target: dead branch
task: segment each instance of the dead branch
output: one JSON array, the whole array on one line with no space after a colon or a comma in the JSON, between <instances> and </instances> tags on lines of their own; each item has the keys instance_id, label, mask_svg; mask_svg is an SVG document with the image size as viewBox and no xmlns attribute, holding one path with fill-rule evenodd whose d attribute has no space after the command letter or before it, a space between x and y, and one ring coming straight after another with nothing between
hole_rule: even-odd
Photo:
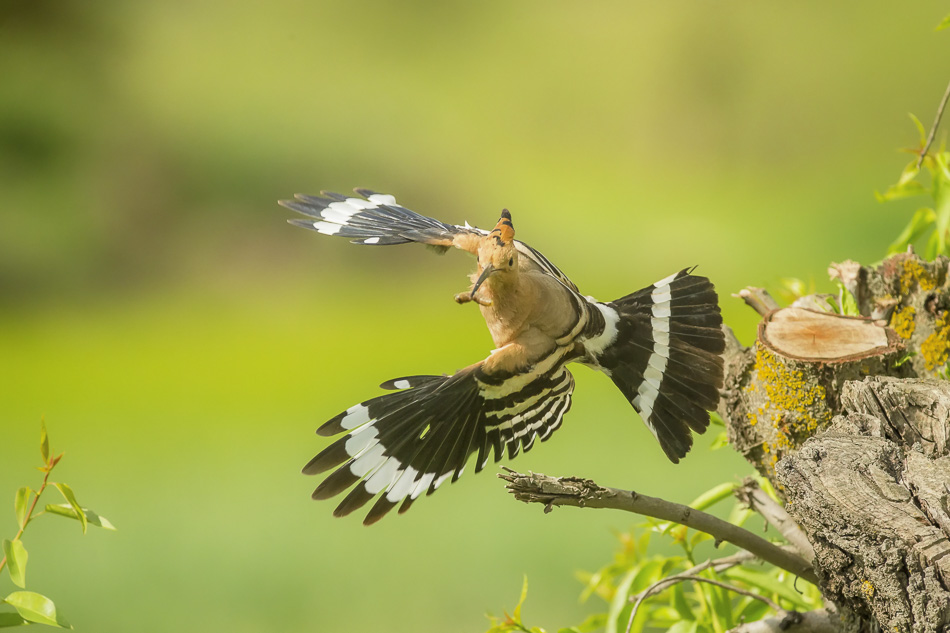
<instances>
[{"instance_id":1,"label":"dead branch","mask_svg":"<svg viewBox=\"0 0 950 633\"><path fill-rule=\"evenodd\" d=\"M837 615L823 609L803 613L791 612L783 616L773 617L747 623L731 629L728 633L840 633L843 629L840 624Z\"/></svg>"},{"instance_id":2,"label":"dead branch","mask_svg":"<svg viewBox=\"0 0 950 633\"><path fill-rule=\"evenodd\" d=\"M712 515L683 505L631 491L600 486L591 480L574 477L555 478L539 473L522 474L508 468L503 468L508 472L497 475L508 482L506 488L517 499L526 503L544 503L546 513L551 511L554 506L566 506L615 509L631 512L682 525L710 534L718 541L728 542L748 551L763 560L792 573L807 581L817 584L818 579L811 565L800 556L790 553L749 531Z\"/></svg>"},{"instance_id":3,"label":"dead branch","mask_svg":"<svg viewBox=\"0 0 950 633\"><path fill-rule=\"evenodd\" d=\"M750 477L745 479L740 487L736 488L735 495L751 509L757 512L785 538L809 564L814 564L815 555L813 547L801 529L788 514L785 509L761 489L756 481Z\"/></svg>"},{"instance_id":4,"label":"dead branch","mask_svg":"<svg viewBox=\"0 0 950 633\"><path fill-rule=\"evenodd\" d=\"M780 308L775 299L763 288L749 286L741 290L733 296L740 298L748 305L761 315L764 316L771 312Z\"/></svg>"}]
</instances>

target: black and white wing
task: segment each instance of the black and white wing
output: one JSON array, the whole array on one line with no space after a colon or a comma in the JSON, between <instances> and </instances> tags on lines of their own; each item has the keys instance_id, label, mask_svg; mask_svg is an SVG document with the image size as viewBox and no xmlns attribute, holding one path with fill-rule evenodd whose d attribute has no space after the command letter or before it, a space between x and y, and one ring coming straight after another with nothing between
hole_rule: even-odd
<instances>
[{"instance_id":1,"label":"black and white wing","mask_svg":"<svg viewBox=\"0 0 950 633\"><path fill-rule=\"evenodd\" d=\"M563 354L552 354L521 373L489 374L483 361L451 376L412 376L389 381L381 387L400 390L359 403L325 423L317 432L325 436L347 433L311 460L303 469L304 474L316 474L335 469L313 492L313 499L327 499L352 488L333 513L337 516L345 516L379 496L363 522L368 525L377 521L400 503L399 513L405 512L422 493L431 494L450 478L454 482L462 473L470 456L477 452L475 472L479 472L493 455L496 462L507 452L509 459L532 448L536 440L545 441L560 425L564 414L569 410L574 383L572 375L563 364Z\"/></svg>"},{"instance_id":2,"label":"black and white wing","mask_svg":"<svg viewBox=\"0 0 950 633\"><path fill-rule=\"evenodd\" d=\"M317 231L322 234L349 238L354 243L364 245L390 245L414 242L423 243L443 251L453 246L474 253L477 249L476 239L490 232L467 225L450 225L414 212L398 204L392 195L379 193L366 189L356 189L357 196L349 196L323 191L321 196L297 194L294 200L282 200L278 203L311 219L289 219L290 224ZM522 257L520 261L523 268L543 272L554 277L573 290L578 290L570 279L540 253L525 243L515 240L516 247Z\"/></svg>"},{"instance_id":3,"label":"black and white wing","mask_svg":"<svg viewBox=\"0 0 950 633\"><path fill-rule=\"evenodd\" d=\"M307 220L296 219L288 220L291 224L314 230L322 234L349 238L353 243L365 245L390 245L417 242L443 248L454 246L458 237L465 234L476 235L474 229L445 224L439 221L416 213L398 204L392 195L378 193L364 189L357 189L358 196L349 196L323 191L321 196L296 194L294 200L280 200L279 204L311 218Z\"/></svg>"}]
</instances>

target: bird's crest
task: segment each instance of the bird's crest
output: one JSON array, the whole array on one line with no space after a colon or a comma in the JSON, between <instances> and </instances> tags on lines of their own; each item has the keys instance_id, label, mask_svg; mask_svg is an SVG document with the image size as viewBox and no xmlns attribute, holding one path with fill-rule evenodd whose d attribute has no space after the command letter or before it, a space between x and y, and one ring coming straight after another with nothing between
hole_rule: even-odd
<instances>
[{"instance_id":1,"label":"bird's crest","mask_svg":"<svg viewBox=\"0 0 950 633\"><path fill-rule=\"evenodd\" d=\"M504 246L511 242L514 238L515 232L512 222L510 213L507 209L503 209L500 219L490 234L494 239L498 246Z\"/></svg>"}]
</instances>

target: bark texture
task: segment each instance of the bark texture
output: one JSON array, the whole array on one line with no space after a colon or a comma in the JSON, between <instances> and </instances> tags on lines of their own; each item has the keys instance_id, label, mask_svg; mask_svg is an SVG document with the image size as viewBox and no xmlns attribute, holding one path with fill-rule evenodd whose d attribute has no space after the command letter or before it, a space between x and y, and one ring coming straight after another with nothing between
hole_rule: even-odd
<instances>
[{"instance_id":1,"label":"bark texture","mask_svg":"<svg viewBox=\"0 0 950 633\"><path fill-rule=\"evenodd\" d=\"M814 547L816 571L825 597L837 607L839 631L950 632L950 382L945 380L950 344L950 297L946 257L925 263L911 253L895 255L873 270L848 261L829 270L849 293L842 293L839 304L850 302L849 292L864 318L849 318L794 307L769 311L763 318L755 345L745 349L733 338L726 351L727 374L721 410L732 444L774 485L786 501L786 510ZM820 307L824 298L806 298L797 304Z\"/></svg>"}]
</instances>

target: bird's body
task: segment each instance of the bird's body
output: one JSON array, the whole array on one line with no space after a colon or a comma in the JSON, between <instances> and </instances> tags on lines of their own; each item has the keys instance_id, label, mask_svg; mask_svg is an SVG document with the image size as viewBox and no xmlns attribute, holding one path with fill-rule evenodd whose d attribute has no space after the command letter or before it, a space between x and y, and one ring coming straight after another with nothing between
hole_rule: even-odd
<instances>
[{"instance_id":1,"label":"bird's body","mask_svg":"<svg viewBox=\"0 0 950 633\"><path fill-rule=\"evenodd\" d=\"M364 522L375 522L400 502L402 513L424 492L430 494L450 476L457 480L470 456L477 451L476 472L484 467L493 451L496 462L507 449L509 458L549 437L570 407L574 381L566 364L577 361L609 375L640 414L672 462L684 456L692 444L691 429L702 433L708 424L707 410L715 408L723 375L721 354L724 344L716 293L708 280L683 271L608 304L581 295L574 283L537 251L515 239L510 213L505 210L493 231L444 224L398 206L392 196L357 189L363 199L324 193L324 197L302 196L280 203L314 219L290 221L324 234L345 236L357 243L375 245L422 242L443 250L453 246L477 256L477 266L470 289L454 296L459 303L477 302L496 347L486 359L448 376L415 376L392 380L381 386L399 391L368 400L334 417L317 431L322 435L349 432L310 461L303 471L311 475L339 466L314 492L314 499L329 498L356 484L334 513L345 516L382 493Z\"/></svg>"}]
</instances>

